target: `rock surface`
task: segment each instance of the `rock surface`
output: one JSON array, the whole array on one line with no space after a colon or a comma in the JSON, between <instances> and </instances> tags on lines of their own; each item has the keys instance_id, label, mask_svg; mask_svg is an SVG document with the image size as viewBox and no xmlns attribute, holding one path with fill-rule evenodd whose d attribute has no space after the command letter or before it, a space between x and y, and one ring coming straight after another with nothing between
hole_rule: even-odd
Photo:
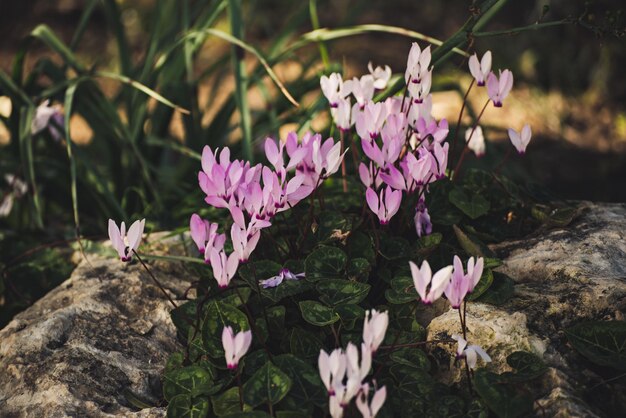
<instances>
[{"instance_id":1,"label":"rock surface","mask_svg":"<svg viewBox=\"0 0 626 418\"><path fill-rule=\"evenodd\" d=\"M123 263L115 259L90 256L88 262L81 262L70 278L27 310L19 314L0 333L0 417L95 417L118 416L150 417L165 416L165 408L138 409L128 399L133 396L150 405L161 405L161 375L169 354L180 348L176 338L176 330L169 317L170 304L138 262ZM182 295L188 285L170 272L165 272L156 268L155 273L171 296Z\"/></svg>"},{"instance_id":2,"label":"rock surface","mask_svg":"<svg viewBox=\"0 0 626 418\"><path fill-rule=\"evenodd\" d=\"M510 370L505 361L508 354L520 350L530 351L540 356L550 368L542 379L539 398L536 403L536 414L551 417L590 417L603 416L591 388L626 393L624 385L604 385L601 377L579 367L585 361L567 345L564 329L578 322L589 320L623 319L626 312L626 204L586 204L583 214L565 228L544 231L522 240L497 245L492 248L505 262L498 270L510 276L516 283L514 297L502 307L478 303L469 303L467 313L468 339L471 343L481 345L492 356L493 362L488 366L495 372ZM428 327L429 338L443 338L460 330L457 311L450 310L432 321ZM459 368L451 367L449 371L443 372L442 377L449 382L461 379Z\"/></svg>"}]
</instances>

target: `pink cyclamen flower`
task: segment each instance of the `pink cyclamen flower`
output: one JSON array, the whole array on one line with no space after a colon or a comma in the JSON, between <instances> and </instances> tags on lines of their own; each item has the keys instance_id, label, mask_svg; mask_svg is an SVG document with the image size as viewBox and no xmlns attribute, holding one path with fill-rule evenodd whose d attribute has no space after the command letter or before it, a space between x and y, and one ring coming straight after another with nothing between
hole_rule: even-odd
<instances>
[{"instance_id":1,"label":"pink cyclamen flower","mask_svg":"<svg viewBox=\"0 0 626 418\"><path fill-rule=\"evenodd\" d=\"M336 382L341 383L344 379L347 367L346 357L342 349L335 349L329 354L322 349L318 357L318 366L320 377L326 388L330 397L335 395L334 389Z\"/></svg>"},{"instance_id":2,"label":"pink cyclamen flower","mask_svg":"<svg viewBox=\"0 0 626 418\"><path fill-rule=\"evenodd\" d=\"M532 137L532 133L530 125L525 124L522 129L520 133L510 128L508 130L508 134L512 144L515 147L519 154L524 154L527 147Z\"/></svg>"},{"instance_id":3,"label":"pink cyclamen flower","mask_svg":"<svg viewBox=\"0 0 626 418\"><path fill-rule=\"evenodd\" d=\"M251 330L243 331L234 334L232 327L227 326L223 328L222 338L222 342L228 369L232 370L237 369L239 361L247 352L251 344L252 338Z\"/></svg>"},{"instance_id":4,"label":"pink cyclamen flower","mask_svg":"<svg viewBox=\"0 0 626 418\"><path fill-rule=\"evenodd\" d=\"M416 206L416 212L414 218L414 223L418 237L420 237L423 235L430 235L432 232L432 225L428 211L427 207L426 207L424 202L421 198Z\"/></svg>"},{"instance_id":5,"label":"pink cyclamen flower","mask_svg":"<svg viewBox=\"0 0 626 418\"><path fill-rule=\"evenodd\" d=\"M63 136L64 116L61 110L61 107L57 105L50 106L50 100L44 100L36 109L31 125L31 134L35 135L43 130L47 129L54 140L59 142Z\"/></svg>"},{"instance_id":6,"label":"pink cyclamen flower","mask_svg":"<svg viewBox=\"0 0 626 418\"><path fill-rule=\"evenodd\" d=\"M215 280L217 281L220 288L226 288L236 273L239 263L238 253L234 252L227 256L225 252L222 250L211 249L209 258Z\"/></svg>"},{"instance_id":7,"label":"pink cyclamen flower","mask_svg":"<svg viewBox=\"0 0 626 418\"><path fill-rule=\"evenodd\" d=\"M405 82L407 83L411 82L417 84L422 82L422 76L428 72L431 59L431 55L430 46L429 46L423 50L421 50L417 42L413 42L407 60L407 65L405 73Z\"/></svg>"},{"instance_id":8,"label":"pink cyclamen flower","mask_svg":"<svg viewBox=\"0 0 626 418\"><path fill-rule=\"evenodd\" d=\"M108 229L109 237L113 247L119 254L121 261L126 262L131 260L132 256L132 252L136 250L140 244L145 224L145 219L135 221L130 227L127 235L126 231L126 227L124 222L121 223L121 228L118 228L115 222L111 219L108 220Z\"/></svg>"},{"instance_id":9,"label":"pink cyclamen flower","mask_svg":"<svg viewBox=\"0 0 626 418\"><path fill-rule=\"evenodd\" d=\"M471 369L476 369L477 359L479 355L485 363L491 362L491 358L480 346L476 345L468 345L468 343L462 336L458 335L452 335L452 338L457 341L457 358L461 358L466 357L468 366Z\"/></svg>"},{"instance_id":10,"label":"pink cyclamen flower","mask_svg":"<svg viewBox=\"0 0 626 418\"><path fill-rule=\"evenodd\" d=\"M231 237L234 253L236 253L241 263L246 263L249 259L251 254L256 247L260 238L261 231L259 230L249 233L244 229L241 228L234 222L231 228Z\"/></svg>"},{"instance_id":11,"label":"pink cyclamen flower","mask_svg":"<svg viewBox=\"0 0 626 418\"><path fill-rule=\"evenodd\" d=\"M479 282L482 276L484 267L484 260L481 256L477 258L476 263L473 257L470 257L467 264L467 275L470 277L469 282L469 286L468 293L471 293L476 286Z\"/></svg>"},{"instance_id":12,"label":"pink cyclamen flower","mask_svg":"<svg viewBox=\"0 0 626 418\"><path fill-rule=\"evenodd\" d=\"M280 270L278 275L268 278L269 279L260 280L259 283L264 289L276 287L281 284L285 280L298 280L305 277L305 272L296 274L285 268Z\"/></svg>"},{"instance_id":13,"label":"pink cyclamen flower","mask_svg":"<svg viewBox=\"0 0 626 418\"><path fill-rule=\"evenodd\" d=\"M502 107L502 103L511 91L513 84L513 73L509 70L500 71L499 78L492 72L490 72L487 78L487 89L489 97L493 102L495 107Z\"/></svg>"},{"instance_id":14,"label":"pink cyclamen flower","mask_svg":"<svg viewBox=\"0 0 626 418\"><path fill-rule=\"evenodd\" d=\"M378 65L374 70L371 60L368 64L368 69L374 80L373 85L375 89L380 90L386 88L387 84L391 78L392 72L391 68L387 65L385 65L384 69Z\"/></svg>"},{"instance_id":15,"label":"pink cyclamen flower","mask_svg":"<svg viewBox=\"0 0 626 418\"><path fill-rule=\"evenodd\" d=\"M389 316L387 312L380 312L374 309L366 311L363 328L363 341L374 354L384 339L389 322Z\"/></svg>"},{"instance_id":16,"label":"pink cyclamen flower","mask_svg":"<svg viewBox=\"0 0 626 418\"><path fill-rule=\"evenodd\" d=\"M399 210L402 198L402 192L398 190L394 191L391 187L387 186L387 188L380 191L380 195L377 195L375 191L371 188L368 188L366 192L366 200L369 207L378 217L381 224L388 224L390 220L397 212Z\"/></svg>"},{"instance_id":17,"label":"pink cyclamen flower","mask_svg":"<svg viewBox=\"0 0 626 418\"><path fill-rule=\"evenodd\" d=\"M352 117L353 112L351 102L349 97L344 99L339 100L336 107L331 108L331 114L336 125L339 129L345 132L350 130L355 121Z\"/></svg>"},{"instance_id":18,"label":"pink cyclamen flower","mask_svg":"<svg viewBox=\"0 0 626 418\"><path fill-rule=\"evenodd\" d=\"M375 80L373 76L368 74L361 77L360 79L355 77L351 80L347 80L345 83L345 87L348 91L352 93L359 107L362 108L367 104L371 102L374 95L375 89Z\"/></svg>"},{"instance_id":19,"label":"pink cyclamen flower","mask_svg":"<svg viewBox=\"0 0 626 418\"><path fill-rule=\"evenodd\" d=\"M375 391L370 403L368 403L369 391L369 384L364 384L362 387L360 392L356 399L356 404L363 418L374 418L382 407L386 399L386 387L384 386Z\"/></svg>"},{"instance_id":20,"label":"pink cyclamen flower","mask_svg":"<svg viewBox=\"0 0 626 418\"><path fill-rule=\"evenodd\" d=\"M459 309L465 297L469 291L470 283L472 279L472 275L466 274L465 275L462 263L459 257L455 255L453 264L454 268L450 281L445 289L445 294L454 309Z\"/></svg>"},{"instance_id":21,"label":"pink cyclamen flower","mask_svg":"<svg viewBox=\"0 0 626 418\"><path fill-rule=\"evenodd\" d=\"M334 143L333 138L329 138L321 145L321 141L317 141L312 144L312 158L315 172L323 179L328 178L338 170L345 155L347 148L342 155L341 152L341 143Z\"/></svg>"},{"instance_id":22,"label":"pink cyclamen flower","mask_svg":"<svg viewBox=\"0 0 626 418\"><path fill-rule=\"evenodd\" d=\"M339 73L333 73L329 76L322 76L320 79L320 85L322 92L329 102L331 107L336 107L339 101L349 95L350 91L345 86L341 76Z\"/></svg>"},{"instance_id":23,"label":"pink cyclamen flower","mask_svg":"<svg viewBox=\"0 0 626 418\"><path fill-rule=\"evenodd\" d=\"M415 288L423 303L430 304L439 298L444 292L450 280L453 268L452 266L447 266L441 269L433 276L428 262L425 259L419 269L416 264L411 261L409 263Z\"/></svg>"},{"instance_id":24,"label":"pink cyclamen flower","mask_svg":"<svg viewBox=\"0 0 626 418\"><path fill-rule=\"evenodd\" d=\"M474 128L468 128L465 133L465 137L466 143L469 149L473 151L478 158L482 157L485 153L485 140L482 129L479 125Z\"/></svg>"},{"instance_id":25,"label":"pink cyclamen flower","mask_svg":"<svg viewBox=\"0 0 626 418\"><path fill-rule=\"evenodd\" d=\"M469 58L469 66L470 72L476 81L479 86L484 86L487 77L491 70L492 58L491 51L487 51L479 62L478 58L476 53Z\"/></svg>"},{"instance_id":26,"label":"pink cyclamen flower","mask_svg":"<svg viewBox=\"0 0 626 418\"><path fill-rule=\"evenodd\" d=\"M213 247L218 234L217 235L218 223L211 223L206 220L204 220L198 215L194 213L190 219L190 234L200 253L204 254L207 247Z\"/></svg>"}]
</instances>

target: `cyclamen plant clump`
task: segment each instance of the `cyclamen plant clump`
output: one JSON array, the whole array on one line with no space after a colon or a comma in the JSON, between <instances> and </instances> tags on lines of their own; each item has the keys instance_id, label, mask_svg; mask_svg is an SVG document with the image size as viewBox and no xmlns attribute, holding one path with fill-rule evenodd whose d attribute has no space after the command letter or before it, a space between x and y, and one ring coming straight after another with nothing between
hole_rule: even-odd
<instances>
[{"instance_id":1,"label":"cyclamen plant clump","mask_svg":"<svg viewBox=\"0 0 626 418\"><path fill-rule=\"evenodd\" d=\"M172 356L165 372L163 391L170 416L302 416L363 417L432 415L443 396L449 415L462 416L495 408L485 390L483 370L476 368L492 360L485 350L475 343L467 317L468 301L510 298L510 279L492 270L500 264L475 236L481 218L494 212L502 229L502 213L519 207L520 202L501 192L489 200L475 191L511 187L502 176L470 170L461 182L458 174L469 149L479 156L485 155L485 133L478 124L486 106L503 107L514 82L510 71L491 72L491 53L470 57L469 68L476 85L485 88L488 99L481 113L466 131L464 143L458 155L452 152L461 127L451 128L446 120L433 117L431 47L422 49L414 42L408 55L404 93L376 100L393 79L391 68L368 66L369 74L344 81L338 72L321 77L320 84L339 134L339 140L314 133L290 134L281 142L268 137L263 145L267 164L232 159L230 148L203 148L198 183L208 208L190 216L190 235L200 262L201 281L196 282L197 298L175 306L171 316L187 349ZM438 347L447 349L452 363L462 362L468 390L441 385L429 374L432 362L426 353ZM428 341L415 313L436 303L458 311L459 327ZM133 254L147 268L137 253L145 221L133 224L127 233L110 221L109 236L122 261L130 261ZM514 148L523 153L530 139L530 129L525 126L520 134L509 132Z\"/></svg>"}]
</instances>

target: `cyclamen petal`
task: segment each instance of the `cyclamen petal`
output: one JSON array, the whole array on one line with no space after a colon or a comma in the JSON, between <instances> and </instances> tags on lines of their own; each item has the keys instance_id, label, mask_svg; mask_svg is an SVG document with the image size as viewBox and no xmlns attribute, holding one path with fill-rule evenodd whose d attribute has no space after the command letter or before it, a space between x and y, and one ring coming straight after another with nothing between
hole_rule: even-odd
<instances>
[{"instance_id":1,"label":"cyclamen petal","mask_svg":"<svg viewBox=\"0 0 626 418\"><path fill-rule=\"evenodd\" d=\"M416 264L411 261L409 263L415 288L423 303L430 304L439 298L443 293L451 277L453 268L452 266L447 266L441 269L433 276L428 262L424 260L420 269Z\"/></svg>"},{"instance_id":2,"label":"cyclamen petal","mask_svg":"<svg viewBox=\"0 0 626 418\"><path fill-rule=\"evenodd\" d=\"M487 51L483 56L479 64L477 54L472 55L469 60L469 66L470 72L476 81L479 86L485 86L485 81L491 69L491 65L492 61L491 51Z\"/></svg>"},{"instance_id":3,"label":"cyclamen petal","mask_svg":"<svg viewBox=\"0 0 626 418\"><path fill-rule=\"evenodd\" d=\"M235 335L230 325L223 328L222 337L222 343L225 354L225 359L228 369L236 369L240 360L248 351L252 340L252 336L251 331L242 331L236 334Z\"/></svg>"},{"instance_id":4,"label":"cyclamen petal","mask_svg":"<svg viewBox=\"0 0 626 418\"><path fill-rule=\"evenodd\" d=\"M115 248L122 261L131 261L133 251L137 250L141 241L145 224L145 219L135 221L129 229L127 235L124 221L121 223L121 227L119 229L113 220L109 218L108 227L109 237L111 241L113 248Z\"/></svg>"},{"instance_id":5,"label":"cyclamen petal","mask_svg":"<svg viewBox=\"0 0 626 418\"><path fill-rule=\"evenodd\" d=\"M531 127L527 124L525 124L522 129L520 133L510 128L508 130L508 134L511 142L518 152L520 154L524 154L527 147L531 139L532 135Z\"/></svg>"}]
</instances>

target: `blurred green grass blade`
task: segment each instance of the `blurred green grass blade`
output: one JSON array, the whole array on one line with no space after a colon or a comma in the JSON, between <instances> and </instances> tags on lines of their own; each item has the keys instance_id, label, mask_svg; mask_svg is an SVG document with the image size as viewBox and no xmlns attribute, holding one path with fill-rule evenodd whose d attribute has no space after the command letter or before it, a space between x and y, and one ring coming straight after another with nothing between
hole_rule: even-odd
<instances>
[{"instance_id":1,"label":"blurred green grass blade","mask_svg":"<svg viewBox=\"0 0 626 418\"><path fill-rule=\"evenodd\" d=\"M287 48L278 56L272 59L280 59L286 55L309 44L340 39L348 37L373 33L387 33L401 35L413 39L422 40L437 46L444 45L444 41L405 28L393 26L376 24L366 24L336 29L321 28L301 35L300 38ZM455 53L464 56L468 56L465 52L458 48L454 48Z\"/></svg>"},{"instance_id":2,"label":"blurred green grass blade","mask_svg":"<svg viewBox=\"0 0 626 418\"><path fill-rule=\"evenodd\" d=\"M121 70L122 74L129 76L131 75L132 69L131 54L126 34L123 27L122 18L117 2L114 0L103 0L104 11L107 16L107 20L112 27L112 28L117 44Z\"/></svg>"},{"instance_id":3,"label":"blurred green grass blade","mask_svg":"<svg viewBox=\"0 0 626 418\"><path fill-rule=\"evenodd\" d=\"M36 109L32 104L21 108L20 116L19 137L21 161L26 179L31 188L36 226L43 230L43 222L42 211L37 184L35 178L35 172L32 145L32 139L31 130L32 122L35 116Z\"/></svg>"},{"instance_id":4,"label":"blurred green grass blade","mask_svg":"<svg viewBox=\"0 0 626 418\"><path fill-rule=\"evenodd\" d=\"M21 100L25 104L35 106L31 100L15 83L1 68L0 71L0 89L5 92L8 96L12 97L14 101ZM15 101L12 105L15 106Z\"/></svg>"},{"instance_id":5,"label":"blurred green grass blade","mask_svg":"<svg viewBox=\"0 0 626 418\"><path fill-rule=\"evenodd\" d=\"M64 120L66 149L70 166L71 190L71 194L74 220L77 238L80 244L80 225L77 186L76 163L72 151L71 127L70 120L73 108L74 96L81 81L81 78L73 80L75 81L71 84L70 84L65 93L64 106Z\"/></svg>"},{"instance_id":6,"label":"blurred green grass blade","mask_svg":"<svg viewBox=\"0 0 626 418\"><path fill-rule=\"evenodd\" d=\"M89 0L84 8L84 9L73 36L69 46L70 50L75 50L82 38L96 6L101 0Z\"/></svg>"},{"instance_id":7,"label":"blurred green grass blade","mask_svg":"<svg viewBox=\"0 0 626 418\"><path fill-rule=\"evenodd\" d=\"M320 28L319 20L317 10L317 0L309 0L309 12L310 16L311 24L314 30L319 30ZM318 46L324 67L327 72L330 64L329 59L328 51L324 42L325 41L319 41Z\"/></svg>"},{"instance_id":8,"label":"blurred green grass blade","mask_svg":"<svg viewBox=\"0 0 626 418\"><path fill-rule=\"evenodd\" d=\"M73 68L78 72L83 72L84 70L83 66L79 63L74 54L68 46L60 40L48 26L42 23L31 32L31 36L44 42L47 46L60 55L66 64Z\"/></svg>"},{"instance_id":9,"label":"blurred green grass blade","mask_svg":"<svg viewBox=\"0 0 626 418\"><path fill-rule=\"evenodd\" d=\"M269 76L282 93L294 106L299 107L299 103L296 101L276 74L271 68L268 62L258 50L249 44L238 39L227 33L220 30L208 28L201 31L192 31L183 38L190 37L195 38L210 35L214 36L236 45L253 54L259 61Z\"/></svg>"},{"instance_id":10,"label":"blurred green grass blade","mask_svg":"<svg viewBox=\"0 0 626 418\"><path fill-rule=\"evenodd\" d=\"M235 95L240 116L240 125L242 130L243 144L243 155L246 160L253 162L252 138L251 125L251 116L247 98L248 88L248 83L246 73L244 54L241 47L236 44L232 46L231 56L235 79ZM241 42L243 41L244 33L244 29L242 19L242 4L241 0L229 0L229 17L232 36Z\"/></svg>"},{"instance_id":11,"label":"blurred green grass blade","mask_svg":"<svg viewBox=\"0 0 626 418\"><path fill-rule=\"evenodd\" d=\"M146 140L146 145L152 145L164 147L172 149L181 154L189 157L199 161L201 160L201 154L186 146L178 142L171 140L160 138L154 135L149 135Z\"/></svg>"},{"instance_id":12,"label":"blurred green grass blade","mask_svg":"<svg viewBox=\"0 0 626 418\"><path fill-rule=\"evenodd\" d=\"M153 98L159 102L172 108L184 114L189 114L190 112L182 107L175 104L158 93L143 84L124 75L116 73L105 71L98 71L93 74L95 78L96 77L107 78L121 82L127 84L136 89Z\"/></svg>"}]
</instances>

